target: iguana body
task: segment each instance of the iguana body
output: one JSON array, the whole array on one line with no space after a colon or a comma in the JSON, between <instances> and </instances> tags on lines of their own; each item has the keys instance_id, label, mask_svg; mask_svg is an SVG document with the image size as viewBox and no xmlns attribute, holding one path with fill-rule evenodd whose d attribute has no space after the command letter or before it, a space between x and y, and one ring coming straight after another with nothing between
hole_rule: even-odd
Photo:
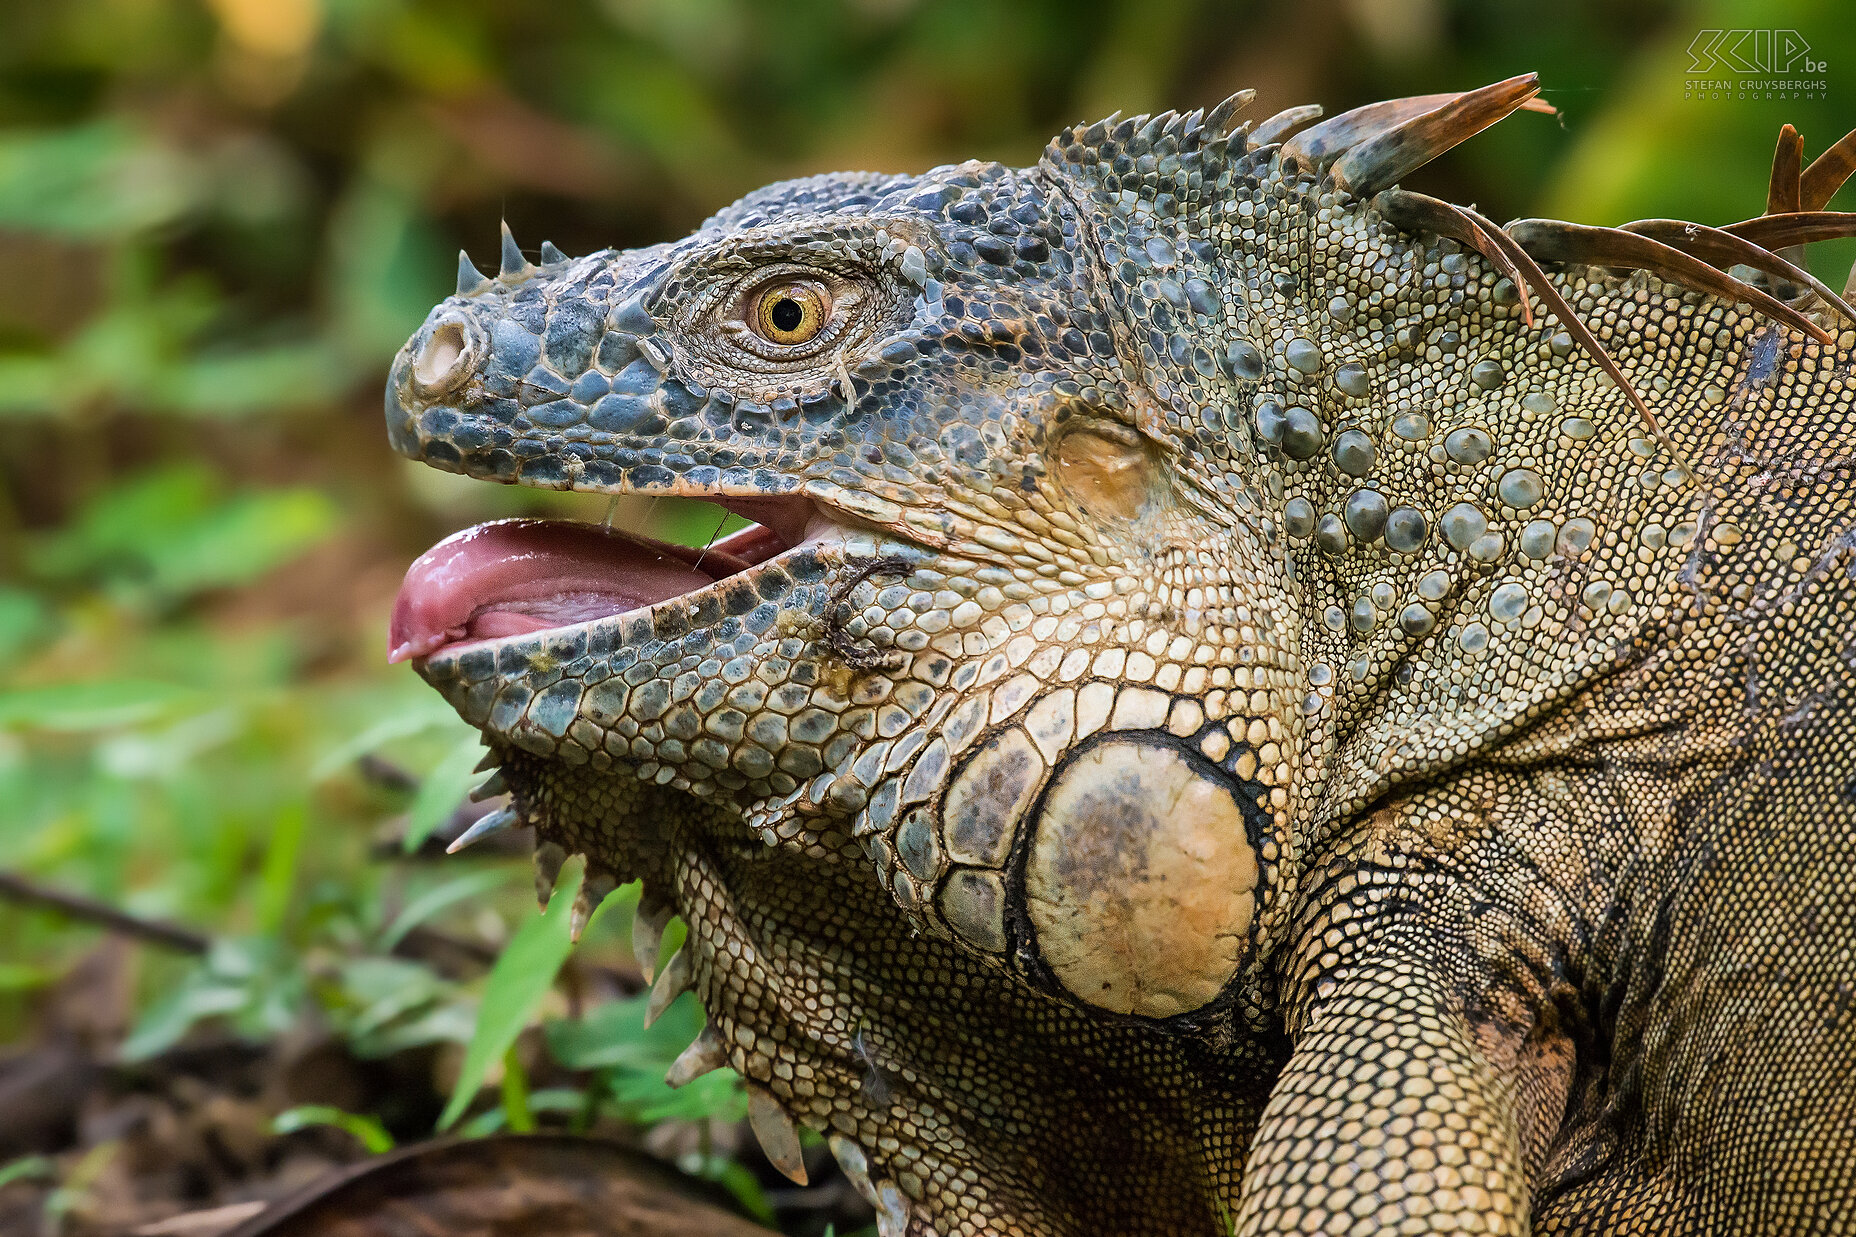
<instances>
[{"instance_id":1,"label":"iguana body","mask_svg":"<svg viewBox=\"0 0 1856 1237\"><path fill-rule=\"evenodd\" d=\"M582 916L618 881L642 877L645 961L672 908L690 924L689 946L658 977L659 1000L693 985L711 1020L672 1078L727 1064L747 1078L754 1125L774 1160L802 1174L792 1121L822 1131L891 1234L1321 1232L1796 1232L1856 1224L1856 750L1852 746L1851 330L1827 289L1788 304L1631 236L1535 223L1504 232L1470 212L1385 189L1393 178L1528 99L1532 80L1352 113L1279 143L1302 113L1234 129L1232 111L1108 122L1064 133L1029 170L975 162L915 176L819 176L754 193L678 244L529 265L509 240L495 281L470 269L395 364L387 407L394 445L447 470L542 487L710 498L761 522L700 556L580 526L494 525L445 543L410 572L394 641L487 738L519 817L538 827L544 894L568 853L587 856ZM1820 208L1842 176L1793 170L1785 211L1744 230L1772 250L1849 227ZM1647 229L1711 262L1789 270L1734 233ZM1584 267L1581 254L1682 279Z\"/></svg>"}]
</instances>

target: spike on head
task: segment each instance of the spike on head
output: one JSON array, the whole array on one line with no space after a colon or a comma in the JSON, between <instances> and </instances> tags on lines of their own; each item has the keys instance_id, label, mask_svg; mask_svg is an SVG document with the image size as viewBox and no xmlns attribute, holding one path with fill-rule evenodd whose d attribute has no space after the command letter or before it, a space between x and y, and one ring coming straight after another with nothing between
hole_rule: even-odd
<instances>
[{"instance_id":1,"label":"spike on head","mask_svg":"<svg viewBox=\"0 0 1856 1237\"><path fill-rule=\"evenodd\" d=\"M474 266L466 251L460 249L458 257L456 296L472 296L482 291L490 285L490 280Z\"/></svg>"},{"instance_id":2,"label":"spike on head","mask_svg":"<svg viewBox=\"0 0 1856 1237\"><path fill-rule=\"evenodd\" d=\"M544 240L540 247L541 266L549 267L570 261L569 257L550 241Z\"/></svg>"},{"instance_id":3,"label":"spike on head","mask_svg":"<svg viewBox=\"0 0 1856 1237\"><path fill-rule=\"evenodd\" d=\"M499 278L505 280L518 279L527 275L534 269L520 250L506 220L501 222L501 259L499 273Z\"/></svg>"}]
</instances>

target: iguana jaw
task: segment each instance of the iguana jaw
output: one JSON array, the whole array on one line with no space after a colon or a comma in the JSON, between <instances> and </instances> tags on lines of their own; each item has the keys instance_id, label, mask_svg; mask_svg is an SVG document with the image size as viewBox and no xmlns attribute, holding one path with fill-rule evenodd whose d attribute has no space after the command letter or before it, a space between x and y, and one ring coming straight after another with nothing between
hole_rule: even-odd
<instances>
[{"instance_id":1,"label":"iguana jaw","mask_svg":"<svg viewBox=\"0 0 1856 1237\"><path fill-rule=\"evenodd\" d=\"M661 603L700 604L698 595L721 580L753 571L803 546L838 540L842 527L806 498L735 500L717 495L717 505L764 520L703 548L684 547L605 526L562 521L504 520L473 526L445 539L413 563L397 600L389 635L389 661L398 662L501 638L520 638L560 627L579 626Z\"/></svg>"}]
</instances>

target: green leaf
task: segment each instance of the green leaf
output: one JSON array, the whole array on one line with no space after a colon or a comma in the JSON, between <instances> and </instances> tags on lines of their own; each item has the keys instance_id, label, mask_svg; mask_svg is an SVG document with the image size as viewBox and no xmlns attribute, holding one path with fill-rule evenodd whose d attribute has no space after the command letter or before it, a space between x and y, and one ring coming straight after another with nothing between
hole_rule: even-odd
<instances>
[{"instance_id":1,"label":"green leaf","mask_svg":"<svg viewBox=\"0 0 1856 1237\"><path fill-rule=\"evenodd\" d=\"M146 1060L162 1053L180 1040L195 1022L208 1017L233 1013L245 1005L248 996L242 987L218 982L204 973L196 972L146 1011L118 1051L122 1059L131 1062Z\"/></svg>"},{"instance_id":2,"label":"green leaf","mask_svg":"<svg viewBox=\"0 0 1856 1237\"><path fill-rule=\"evenodd\" d=\"M88 125L40 132L15 132L0 140L0 226L80 237L108 236L154 227L189 212L204 187L203 172L172 147L137 133L121 121L109 120Z\"/></svg>"},{"instance_id":3,"label":"green leaf","mask_svg":"<svg viewBox=\"0 0 1856 1237\"><path fill-rule=\"evenodd\" d=\"M364 957L355 959L344 966L341 973L343 993L358 1009L347 1027L348 1036L364 1041L386 1026L414 1011L424 1009L445 995L447 985L422 964L391 957Z\"/></svg>"},{"instance_id":4,"label":"green leaf","mask_svg":"<svg viewBox=\"0 0 1856 1237\"><path fill-rule=\"evenodd\" d=\"M500 1132L505 1128L507 1121L507 1113L503 1107L499 1106L483 1111L462 1124L458 1129L458 1136L467 1139L483 1138Z\"/></svg>"},{"instance_id":5,"label":"green leaf","mask_svg":"<svg viewBox=\"0 0 1856 1237\"><path fill-rule=\"evenodd\" d=\"M238 1034L255 1041L279 1034L295 1025L305 992L305 978L295 952L272 936L215 938L205 958L161 999L146 1011L118 1052L124 1061L138 1061L157 1055L179 1041L195 1023L210 1017L227 1017Z\"/></svg>"},{"instance_id":6,"label":"green leaf","mask_svg":"<svg viewBox=\"0 0 1856 1237\"><path fill-rule=\"evenodd\" d=\"M64 683L0 692L0 727L71 733L104 730L142 723L176 710L177 706L196 698L191 690L172 683L124 678L111 680Z\"/></svg>"},{"instance_id":7,"label":"green leaf","mask_svg":"<svg viewBox=\"0 0 1856 1237\"><path fill-rule=\"evenodd\" d=\"M165 542L205 516L213 506L218 481L210 469L199 462L149 470L121 481L90 499L67 525L29 547L28 564L36 574L53 578L76 578L133 558L146 562Z\"/></svg>"},{"instance_id":8,"label":"green leaf","mask_svg":"<svg viewBox=\"0 0 1856 1237\"><path fill-rule=\"evenodd\" d=\"M502 1109L506 1117L508 1128L518 1134L534 1132L536 1125L529 1101L529 1089L527 1073L520 1060L513 1042L503 1056L503 1074L501 1086Z\"/></svg>"},{"instance_id":9,"label":"green leaf","mask_svg":"<svg viewBox=\"0 0 1856 1237\"><path fill-rule=\"evenodd\" d=\"M394 712L373 722L358 733L347 737L318 756L309 773L310 782L325 781L363 756L373 753L389 742L419 734L435 728L460 725L455 712L444 699L428 691L421 691L418 695L407 698Z\"/></svg>"},{"instance_id":10,"label":"green leaf","mask_svg":"<svg viewBox=\"0 0 1856 1237\"><path fill-rule=\"evenodd\" d=\"M13 663L35 641L42 635L48 634L54 623L50 609L38 596L21 589L0 585L0 664Z\"/></svg>"},{"instance_id":11,"label":"green leaf","mask_svg":"<svg viewBox=\"0 0 1856 1237\"><path fill-rule=\"evenodd\" d=\"M0 963L0 994L31 990L46 986L58 979L60 975L56 969L48 966L36 966L20 963Z\"/></svg>"},{"instance_id":12,"label":"green leaf","mask_svg":"<svg viewBox=\"0 0 1856 1237\"><path fill-rule=\"evenodd\" d=\"M649 1123L669 1119L692 1120L711 1118L727 1121L745 1116L745 1098L738 1078L728 1070L717 1070L696 1079L680 1089L671 1089L662 1079L671 1064L701 1030L706 1020L700 1004L688 993L674 1001L649 1029L643 1025L649 994L599 1005L580 1018L550 1021L545 1028L547 1046L555 1061L568 1069L606 1071L605 1091L624 1119Z\"/></svg>"},{"instance_id":13,"label":"green leaf","mask_svg":"<svg viewBox=\"0 0 1856 1237\"><path fill-rule=\"evenodd\" d=\"M475 1033L476 1008L464 1002L427 1003L425 1010L410 1017L392 1019L382 1029L359 1037L351 1044L356 1055L368 1059L382 1059L406 1050L441 1043L467 1044Z\"/></svg>"},{"instance_id":14,"label":"green leaf","mask_svg":"<svg viewBox=\"0 0 1856 1237\"><path fill-rule=\"evenodd\" d=\"M454 268L454 260L423 214L419 201L405 186L374 176L358 176L331 214L325 250L328 266L326 283L338 337L351 354L383 367L430 311L433 287L441 287Z\"/></svg>"},{"instance_id":15,"label":"green leaf","mask_svg":"<svg viewBox=\"0 0 1856 1237\"><path fill-rule=\"evenodd\" d=\"M569 912L584 875L578 864L564 872L543 915L523 923L498 959L488 978L472 1039L468 1044L458 1081L436 1126L441 1131L449 1129L466 1110L485 1081L491 1064L501 1059L539 1009L571 948Z\"/></svg>"},{"instance_id":16,"label":"green leaf","mask_svg":"<svg viewBox=\"0 0 1856 1237\"><path fill-rule=\"evenodd\" d=\"M324 1105L303 1105L283 1111L272 1120L272 1131L280 1136L318 1125L334 1126L355 1137L370 1154L382 1154L395 1148L395 1140L375 1116L351 1113L336 1107Z\"/></svg>"},{"instance_id":17,"label":"green leaf","mask_svg":"<svg viewBox=\"0 0 1856 1237\"><path fill-rule=\"evenodd\" d=\"M380 937L377 947L384 952L390 952L411 930L457 903L486 896L509 883L519 870L505 866L470 872L427 890L410 901Z\"/></svg>"},{"instance_id":18,"label":"green leaf","mask_svg":"<svg viewBox=\"0 0 1856 1237\"><path fill-rule=\"evenodd\" d=\"M247 583L331 534L339 523L336 507L330 497L308 486L224 496L219 478L202 465L190 463L150 471L92 498L71 525L28 544L28 567L44 578L89 582L116 596L131 600L144 595L167 603L207 590Z\"/></svg>"},{"instance_id":19,"label":"green leaf","mask_svg":"<svg viewBox=\"0 0 1856 1237\"><path fill-rule=\"evenodd\" d=\"M679 1166L685 1171L715 1182L724 1187L751 1216L769 1226L776 1222L774 1211L757 1177L744 1165L731 1157L719 1155L698 1155L679 1159Z\"/></svg>"},{"instance_id":20,"label":"green leaf","mask_svg":"<svg viewBox=\"0 0 1856 1237\"><path fill-rule=\"evenodd\" d=\"M173 414L224 419L259 413L322 407L336 397L352 372L336 349L319 340L307 344L249 348L205 354L162 367L159 381L140 394L154 410Z\"/></svg>"},{"instance_id":21,"label":"green leaf","mask_svg":"<svg viewBox=\"0 0 1856 1237\"><path fill-rule=\"evenodd\" d=\"M338 523L335 505L327 495L306 487L239 495L218 504L179 530L147 556L153 572L151 585L173 598L246 583L293 558L334 531Z\"/></svg>"},{"instance_id":22,"label":"green leaf","mask_svg":"<svg viewBox=\"0 0 1856 1237\"><path fill-rule=\"evenodd\" d=\"M56 1163L48 1157L41 1155L26 1155L0 1166L0 1190L16 1181L30 1179L51 1179L56 1177Z\"/></svg>"},{"instance_id":23,"label":"green leaf","mask_svg":"<svg viewBox=\"0 0 1856 1237\"><path fill-rule=\"evenodd\" d=\"M473 770L483 756L482 738L473 730L446 754L422 781L409 811L403 841L406 853L415 852L424 841L461 803L474 783Z\"/></svg>"},{"instance_id":24,"label":"green leaf","mask_svg":"<svg viewBox=\"0 0 1856 1237\"><path fill-rule=\"evenodd\" d=\"M580 1018L549 1021L545 1037L553 1058L565 1068L576 1070L622 1068L647 1072L654 1070L660 1075L702 1028L704 1019L699 1002L674 1001L649 1029L643 1025L650 994L644 993L595 1006Z\"/></svg>"},{"instance_id":25,"label":"green leaf","mask_svg":"<svg viewBox=\"0 0 1856 1237\"><path fill-rule=\"evenodd\" d=\"M282 928L295 887L298 854L306 824L306 809L300 801L285 806L274 818L264 863L259 876L255 919L258 932L275 936Z\"/></svg>"},{"instance_id":26,"label":"green leaf","mask_svg":"<svg viewBox=\"0 0 1856 1237\"><path fill-rule=\"evenodd\" d=\"M729 1124L746 1117L746 1097L738 1077L728 1070L716 1070L674 1090L663 1081L663 1073L668 1064L654 1074L639 1070L615 1070L607 1078L608 1096L623 1119L649 1125L668 1120L692 1121L711 1120Z\"/></svg>"}]
</instances>

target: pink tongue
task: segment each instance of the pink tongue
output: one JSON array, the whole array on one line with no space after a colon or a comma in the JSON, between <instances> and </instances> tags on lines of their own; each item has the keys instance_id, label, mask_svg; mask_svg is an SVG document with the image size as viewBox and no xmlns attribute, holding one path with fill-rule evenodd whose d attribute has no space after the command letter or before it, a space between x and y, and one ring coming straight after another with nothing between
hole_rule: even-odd
<instances>
[{"instance_id":1,"label":"pink tongue","mask_svg":"<svg viewBox=\"0 0 1856 1237\"><path fill-rule=\"evenodd\" d=\"M448 645L524 633L588 621L663 601L712 583L712 577L680 560L617 536L602 526L560 521L510 520L482 524L454 534L421 556L408 570L393 611L389 635L390 663L426 656Z\"/></svg>"}]
</instances>

